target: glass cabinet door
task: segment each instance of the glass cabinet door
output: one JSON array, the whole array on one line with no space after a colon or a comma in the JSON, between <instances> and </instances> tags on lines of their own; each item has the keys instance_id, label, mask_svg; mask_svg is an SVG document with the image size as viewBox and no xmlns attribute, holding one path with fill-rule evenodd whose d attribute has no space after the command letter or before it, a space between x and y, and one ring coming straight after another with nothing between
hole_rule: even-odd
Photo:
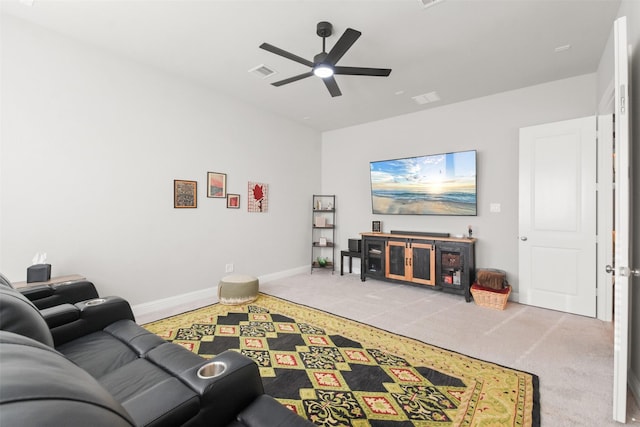
<instances>
[{"instance_id":1,"label":"glass cabinet door","mask_svg":"<svg viewBox=\"0 0 640 427\"><path fill-rule=\"evenodd\" d=\"M411 246L412 256L411 260L412 270L412 282L429 285L435 285L435 252L433 244L419 243L413 243Z\"/></svg>"},{"instance_id":2,"label":"glass cabinet door","mask_svg":"<svg viewBox=\"0 0 640 427\"><path fill-rule=\"evenodd\" d=\"M366 255L365 259L366 261L364 266L366 274L376 276L384 276L384 253L385 241L378 239L364 239L364 246L363 250Z\"/></svg>"},{"instance_id":3,"label":"glass cabinet door","mask_svg":"<svg viewBox=\"0 0 640 427\"><path fill-rule=\"evenodd\" d=\"M411 270L408 268L407 245L406 241L393 241L391 240L387 242L386 253L386 272L385 277L400 280L407 280L407 272Z\"/></svg>"}]
</instances>

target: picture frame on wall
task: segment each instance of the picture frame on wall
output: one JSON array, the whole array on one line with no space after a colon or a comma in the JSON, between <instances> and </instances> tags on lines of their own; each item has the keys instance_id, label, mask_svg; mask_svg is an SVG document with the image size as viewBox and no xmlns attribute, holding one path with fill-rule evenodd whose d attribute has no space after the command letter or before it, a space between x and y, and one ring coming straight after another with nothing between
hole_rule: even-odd
<instances>
[{"instance_id":1,"label":"picture frame on wall","mask_svg":"<svg viewBox=\"0 0 640 427\"><path fill-rule=\"evenodd\" d=\"M174 208L197 208L197 181L183 180L174 180Z\"/></svg>"},{"instance_id":2,"label":"picture frame on wall","mask_svg":"<svg viewBox=\"0 0 640 427\"><path fill-rule=\"evenodd\" d=\"M247 204L248 212L252 212L265 213L268 211L268 184L256 182L248 181L248 191Z\"/></svg>"},{"instance_id":3,"label":"picture frame on wall","mask_svg":"<svg viewBox=\"0 0 640 427\"><path fill-rule=\"evenodd\" d=\"M239 209L240 207L240 194L227 194L227 208L235 209Z\"/></svg>"},{"instance_id":4,"label":"picture frame on wall","mask_svg":"<svg viewBox=\"0 0 640 427\"><path fill-rule=\"evenodd\" d=\"M226 198L227 195L226 184L227 175L225 173L213 172L207 172L207 197L212 198Z\"/></svg>"}]
</instances>

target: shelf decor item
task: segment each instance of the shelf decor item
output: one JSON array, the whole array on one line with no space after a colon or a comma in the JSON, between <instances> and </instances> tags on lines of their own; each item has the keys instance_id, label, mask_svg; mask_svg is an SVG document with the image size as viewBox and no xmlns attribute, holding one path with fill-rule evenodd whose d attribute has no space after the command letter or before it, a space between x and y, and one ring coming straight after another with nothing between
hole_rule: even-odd
<instances>
[{"instance_id":1,"label":"shelf decor item","mask_svg":"<svg viewBox=\"0 0 640 427\"><path fill-rule=\"evenodd\" d=\"M314 225L317 227L326 227L327 225L327 220L325 216L320 215L316 215L314 219Z\"/></svg>"},{"instance_id":2,"label":"shelf decor item","mask_svg":"<svg viewBox=\"0 0 640 427\"><path fill-rule=\"evenodd\" d=\"M207 197L212 198L226 198L226 174L222 173L212 172L207 172Z\"/></svg>"},{"instance_id":3,"label":"shelf decor item","mask_svg":"<svg viewBox=\"0 0 640 427\"><path fill-rule=\"evenodd\" d=\"M179 180L174 180L174 208L197 208L197 181Z\"/></svg>"}]
</instances>

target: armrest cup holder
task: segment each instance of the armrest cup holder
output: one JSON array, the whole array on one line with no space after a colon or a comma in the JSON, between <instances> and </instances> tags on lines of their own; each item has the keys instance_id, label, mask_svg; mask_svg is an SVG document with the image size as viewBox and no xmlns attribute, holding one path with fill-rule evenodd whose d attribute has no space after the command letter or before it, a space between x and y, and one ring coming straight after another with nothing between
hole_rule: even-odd
<instances>
[{"instance_id":1,"label":"armrest cup holder","mask_svg":"<svg viewBox=\"0 0 640 427\"><path fill-rule=\"evenodd\" d=\"M185 372L181 375L181 379L187 383L200 394L202 403L206 408L212 418L220 421L222 425L230 424L240 412L259 396L264 393L263 385L257 364L251 359L232 350L227 350L201 365Z\"/></svg>"},{"instance_id":2,"label":"armrest cup holder","mask_svg":"<svg viewBox=\"0 0 640 427\"><path fill-rule=\"evenodd\" d=\"M227 365L223 362L214 361L205 364L198 369L197 374L198 378L203 379L209 379L213 378L218 377L224 373L227 369Z\"/></svg>"}]
</instances>

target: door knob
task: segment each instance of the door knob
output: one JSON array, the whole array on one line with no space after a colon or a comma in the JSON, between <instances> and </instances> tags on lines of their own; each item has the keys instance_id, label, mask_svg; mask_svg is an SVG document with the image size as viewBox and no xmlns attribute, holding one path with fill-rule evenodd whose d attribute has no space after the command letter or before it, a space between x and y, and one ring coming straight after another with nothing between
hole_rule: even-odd
<instances>
[{"instance_id":1,"label":"door knob","mask_svg":"<svg viewBox=\"0 0 640 427\"><path fill-rule=\"evenodd\" d=\"M620 276L623 277L629 277L633 276L636 277L640 277L640 269L631 269L628 267L620 267L619 272Z\"/></svg>"},{"instance_id":2,"label":"door knob","mask_svg":"<svg viewBox=\"0 0 640 427\"><path fill-rule=\"evenodd\" d=\"M525 236L521 236L520 239L522 241L527 241L527 237Z\"/></svg>"},{"instance_id":3,"label":"door knob","mask_svg":"<svg viewBox=\"0 0 640 427\"><path fill-rule=\"evenodd\" d=\"M606 265L605 270L605 272L610 274L615 272L614 271L614 270L612 266L610 265Z\"/></svg>"}]
</instances>

